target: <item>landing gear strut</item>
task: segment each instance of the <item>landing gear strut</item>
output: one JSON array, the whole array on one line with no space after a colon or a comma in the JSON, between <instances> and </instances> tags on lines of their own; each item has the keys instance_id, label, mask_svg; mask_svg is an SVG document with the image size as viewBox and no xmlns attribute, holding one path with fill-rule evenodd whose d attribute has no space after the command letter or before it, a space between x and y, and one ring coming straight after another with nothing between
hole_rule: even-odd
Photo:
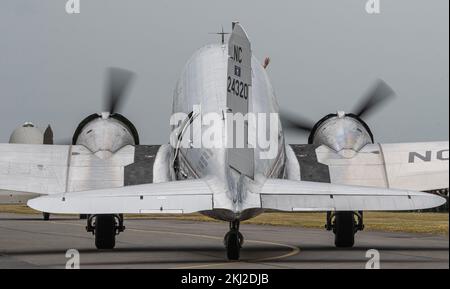
<instances>
[{"instance_id":1,"label":"landing gear strut","mask_svg":"<svg viewBox=\"0 0 450 289\"><path fill-rule=\"evenodd\" d=\"M326 229L333 232L335 235L335 247L353 247L354 243L354 237L356 232L364 230L363 217L363 212L341 211L343 212L327 212L327 220Z\"/></svg>"},{"instance_id":2,"label":"landing gear strut","mask_svg":"<svg viewBox=\"0 0 450 289\"><path fill-rule=\"evenodd\" d=\"M86 229L88 232L92 232L95 236L95 244L98 249L113 249L115 246L115 238L119 233L124 231L126 229L123 225L123 215L89 215Z\"/></svg>"},{"instance_id":3,"label":"landing gear strut","mask_svg":"<svg viewBox=\"0 0 450 289\"><path fill-rule=\"evenodd\" d=\"M243 235L239 232L239 228L240 222L236 220L237 221L234 221L230 222L230 231L226 234L224 238L224 242L227 252L227 258L230 260L239 260L240 254L240 250L243 244L244 240Z\"/></svg>"}]
</instances>

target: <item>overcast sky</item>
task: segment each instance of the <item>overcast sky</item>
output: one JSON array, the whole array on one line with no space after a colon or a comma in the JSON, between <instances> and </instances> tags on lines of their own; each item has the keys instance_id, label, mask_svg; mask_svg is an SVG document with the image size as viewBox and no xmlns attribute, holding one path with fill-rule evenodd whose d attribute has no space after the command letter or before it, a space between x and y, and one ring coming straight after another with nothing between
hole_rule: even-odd
<instances>
[{"instance_id":1,"label":"overcast sky","mask_svg":"<svg viewBox=\"0 0 450 289\"><path fill-rule=\"evenodd\" d=\"M272 59L269 73L281 106L295 111L305 117L316 120L328 113L338 110L351 111L361 96L377 78L382 78L394 88L399 96L387 106L367 119L378 142L392 142L449 140L449 0L381 0L381 15L368 15L365 10L365 0L300 0L285 1L241 0L195 0L189 1L151 0L81 0L81 15L68 15L65 11L65 0L1 0L0 8L0 142L7 142L13 129L26 121L31 121L42 127L52 123L56 140L71 137L79 121L89 114L101 111L106 67L117 66L132 70L138 75L122 113L134 122L140 133L142 144L156 144L168 142L168 123L174 86L184 64L194 51L205 44L219 41L218 37L208 34L220 30L221 24L230 31L232 20L239 20L248 32L254 53L260 60L269 55ZM305 139L300 136L289 136L289 142L301 142Z\"/></svg>"}]
</instances>

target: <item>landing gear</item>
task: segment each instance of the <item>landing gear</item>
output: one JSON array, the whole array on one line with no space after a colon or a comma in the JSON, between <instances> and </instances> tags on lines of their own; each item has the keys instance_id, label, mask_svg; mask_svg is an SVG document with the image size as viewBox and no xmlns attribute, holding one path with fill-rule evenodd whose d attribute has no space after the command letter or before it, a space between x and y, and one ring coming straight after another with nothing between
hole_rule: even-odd
<instances>
[{"instance_id":1,"label":"landing gear","mask_svg":"<svg viewBox=\"0 0 450 289\"><path fill-rule=\"evenodd\" d=\"M227 252L227 258L230 260L239 260L240 256L240 250L243 244L244 240L243 235L239 232L239 228L240 222L238 221L232 221L234 222L230 222L230 231L226 234L224 238L224 242Z\"/></svg>"},{"instance_id":2,"label":"landing gear","mask_svg":"<svg viewBox=\"0 0 450 289\"><path fill-rule=\"evenodd\" d=\"M126 229L123 225L123 215L89 215L86 229L88 232L92 232L95 236L95 244L98 249L113 249L115 246L115 238L119 233L124 231Z\"/></svg>"},{"instance_id":3,"label":"landing gear","mask_svg":"<svg viewBox=\"0 0 450 289\"><path fill-rule=\"evenodd\" d=\"M80 214L79 217L80 220L87 220L89 216L90 215L84 214Z\"/></svg>"},{"instance_id":4,"label":"landing gear","mask_svg":"<svg viewBox=\"0 0 450 289\"><path fill-rule=\"evenodd\" d=\"M332 230L335 235L335 247L353 247L354 243L354 237L356 232L364 230L363 217L363 212L341 211L343 212L327 212L327 220L326 229L331 231Z\"/></svg>"},{"instance_id":5,"label":"landing gear","mask_svg":"<svg viewBox=\"0 0 450 289\"><path fill-rule=\"evenodd\" d=\"M50 213L43 212L43 220L48 221L50 218Z\"/></svg>"}]
</instances>

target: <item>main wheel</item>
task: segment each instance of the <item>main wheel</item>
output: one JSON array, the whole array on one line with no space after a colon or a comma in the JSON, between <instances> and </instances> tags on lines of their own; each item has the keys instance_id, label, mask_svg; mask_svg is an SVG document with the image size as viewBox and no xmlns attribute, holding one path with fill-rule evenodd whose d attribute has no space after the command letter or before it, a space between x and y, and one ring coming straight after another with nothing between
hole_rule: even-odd
<instances>
[{"instance_id":1,"label":"main wheel","mask_svg":"<svg viewBox=\"0 0 450 289\"><path fill-rule=\"evenodd\" d=\"M95 223L95 244L98 249L113 249L115 246L116 227L116 223L114 215L97 215Z\"/></svg>"},{"instance_id":2,"label":"main wheel","mask_svg":"<svg viewBox=\"0 0 450 289\"><path fill-rule=\"evenodd\" d=\"M230 260L239 260L240 255L241 243L243 239L242 236L239 231L235 230L231 230L233 231L228 232L225 237L225 242L227 253L227 258Z\"/></svg>"},{"instance_id":3,"label":"main wheel","mask_svg":"<svg viewBox=\"0 0 450 289\"><path fill-rule=\"evenodd\" d=\"M353 247L354 243L355 227L355 221L354 217L353 212L337 212L335 215L334 234L335 232L335 247Z\"/></svg>"},{"instance_id":4,"label":"main wheel","mask_svg":"<svg viewBox=\"0 0 450 289\"><path fill-rule=\"evenodd\" d=\"M43 214L43 218L46 222L47 221L50 219L50 213L48 213L44 212Z\"/></svg>"}]
</instances>

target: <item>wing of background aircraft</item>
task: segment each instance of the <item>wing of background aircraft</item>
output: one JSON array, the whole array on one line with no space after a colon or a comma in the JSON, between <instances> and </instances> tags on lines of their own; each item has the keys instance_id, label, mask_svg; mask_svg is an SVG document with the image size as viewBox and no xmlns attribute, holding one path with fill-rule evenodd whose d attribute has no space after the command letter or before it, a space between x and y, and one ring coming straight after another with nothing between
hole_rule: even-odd
<instances>
[{"instance_id":1,"label":"wing of background aircraft","mask_svg":"<svg viewBox=\"0 0 450 289\"><path fill-rule=\"evenodd\" d=\"M159 178L155 175L166 173L162 168L153 173L157 153L161 147L163 150L167 146L133 146L129 145L124 147L109 158L101 159L83 146L36 145L18 144L0 144L0 204L15 203L21 203L39 194L51 194L107 188L112 188L151 183Z\"/></svg>"},{"instance_id":2,"label":"wing of background aircraft","mask_svg":"<svg viewBox=\"0 0 450 289\"><path fill-rule=\"evenodd\" d=\"M449 142L431 142L426 143L384 144L368 144L358 152L336 152L325 145L291 145L292 152L296 156L289 159L289 179L297 180L338 184L421 191L444 189L449 187Z\"/></svg>"}]
</instances>

